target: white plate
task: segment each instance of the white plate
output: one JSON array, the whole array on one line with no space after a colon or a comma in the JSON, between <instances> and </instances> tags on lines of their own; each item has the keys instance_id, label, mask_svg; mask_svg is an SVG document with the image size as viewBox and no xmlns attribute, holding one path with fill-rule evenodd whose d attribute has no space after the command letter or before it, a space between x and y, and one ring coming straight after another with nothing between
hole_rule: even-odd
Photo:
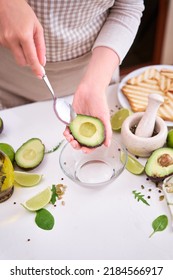
<instances>
[{"instance_id":1,"label":"white plate","mask_svg":"<svg viewBox=\"0 0 173 280\"><path fill-rule=\"evenodd\" d=\"M144 67L143 67L136 70L130 73L123 78L120 83L118 87L117 96L118 100L120 104L123 108L127 108L131 109L130 105L127 99L124 94L123 94L121 90L124 85L125 85L128 80L134 77L139 75L143 72L148 68L154 68L158 70L163 69L169 69L173 70L173 66L171 65L152 65ZM169 121L166 121L167 126L173 126L173 122Z\"/></svg>"}]
</instances>

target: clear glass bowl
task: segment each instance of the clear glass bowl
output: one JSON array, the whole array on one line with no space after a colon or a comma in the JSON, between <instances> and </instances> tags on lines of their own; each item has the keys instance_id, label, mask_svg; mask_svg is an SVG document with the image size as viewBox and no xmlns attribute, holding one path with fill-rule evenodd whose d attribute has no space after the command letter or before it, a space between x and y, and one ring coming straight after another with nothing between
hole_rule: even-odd
<instances>
[{"instance_id":1,"label":"clear glass bowl","mask_svg":"<svg viewBox=\"0 0 173 280\"><path fill-rule=\"evenodd\" d=\"M117 178L123 171L125 167L126 162L123 164L120 159L121 150L125 153L125 157L127 161L127 152L123 145L118 142L114 139L112 139L111 146L108 148L103 145L97 148L89 154L86 154L79 150L76 150L68 143L62 148L59 159L60 166L64 173L66 175L75 182L80 185L93 187L100 186L107 184L111 182Z\"/></svg>"}]
</instances>

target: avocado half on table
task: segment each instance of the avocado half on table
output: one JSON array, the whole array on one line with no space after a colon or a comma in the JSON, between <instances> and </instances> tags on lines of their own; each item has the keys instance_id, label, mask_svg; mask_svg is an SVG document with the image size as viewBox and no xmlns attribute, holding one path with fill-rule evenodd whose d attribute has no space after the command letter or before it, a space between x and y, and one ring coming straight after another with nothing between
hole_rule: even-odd
<instances>
[{"instance_id":1,"label":"avocado half on table","mask_svg":"<svg viewBox=\"0 0 173 280\"><path fill-rule=\"evenodd\" d=\"M162 147L164 148L160 148L154 151L148 159L145 166L145 172L148 178L154 182L157 182L155 183L162 181L167 177L173 174L173 149L168 147Z\"/></svg>"},{"instance_id":2,"label":"avocado half on table","mask_svg":"<svg viewBox=\"0 0 173 280\"><path fill-rule=\"evenodd\" d=\"M82 115L83 114L78 114L76 118L71 122L69 126L71 133L73 136L78 142L80 144L87 147L94 148L99 146L102 145L105 139L105 130L104 125L100 119L92 116Z\"/></svg>"}]
</instances>

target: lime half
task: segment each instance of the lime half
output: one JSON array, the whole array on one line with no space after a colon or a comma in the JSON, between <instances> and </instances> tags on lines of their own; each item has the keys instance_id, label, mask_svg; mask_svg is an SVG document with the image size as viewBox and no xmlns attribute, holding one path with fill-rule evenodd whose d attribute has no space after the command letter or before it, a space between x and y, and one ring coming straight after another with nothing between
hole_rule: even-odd
<instances>
[{"instance_id":1,"label":"lime half","mask_svg":"<svg viewBox=\"0 0 173 280\"><path fill-rule=\"evenodd\" d=\"M114 131L120 130L125 119L133 113L128 109L126 108L123 108L121 109L112 115L111 120L111 121L112 130L116 130Z\"/></svg>"},{"instance_id":2,"label":"lime half","mask_svg":"<svg viewBox=\"0 0 173 280\"><path fill-rule=\"evenodd\" d=\"M172 129L168 132L166 141L167 147L173 148L173 129Z\"/></svg>"},{"instance_id":3,"label":"lime half","mask_svg":"<svg viewBox=\"0 0 173 280\"><path fill-rule=\"evenodd\" d=\"M47 205L50 201L52 196L52 192L49 186L48 188L47 188L41 192L31 198L22 204L27 210L32 211L37 211L41 209Z\"/></svg>"},{"instance_id":4,"label":"lime half","mask_svg":"<svg viewBox=\"0 0 173 280\"><path fill-rule=\"evenodd\" d=\"M142 174L144 170L144 166L135 158L130 155L128 155L127 158L127 162L125 168L130 172L136 175ZM121 150L120 160L121 158L122 163L125 163L125 155Z\"/></svg>"},{"instance_id":5,"label":"lime half","mask_svg":"<svg viewBox=\"0 0 173 280\"><path fill-rule=\"evenodd\" d=\"M8 156L12 163L14 162L15 154L15 152L12 146L6 143L0 143L0 150L6 154Z\"/></svg>"},{"instance_id":6,"label":"lime half","mask_svg":"<svg viewBox=\"0 0 173 280\"><path fill-rule=\"evenodd\" d=\"M14 171L14 179L16 183L24 187L31 187L37 185L41 180L43 175L42 175L35 173L31 173L19 171Z\"/></svg>"}]
</instances>

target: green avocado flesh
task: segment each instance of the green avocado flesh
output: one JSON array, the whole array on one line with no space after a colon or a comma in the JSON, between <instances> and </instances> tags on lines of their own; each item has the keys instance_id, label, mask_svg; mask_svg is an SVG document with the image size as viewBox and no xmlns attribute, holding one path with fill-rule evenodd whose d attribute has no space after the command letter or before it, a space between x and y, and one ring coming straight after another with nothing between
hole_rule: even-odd
<instances>
[{"instance_id":1,"label":"green avocado flesh","mask_svg":"<svg viewBox=\"0 0 173 280\"><path fill-rule=\"evenodd\" d=\"M41 163L44 157L45 147L41 140L37 138L34 138L30 139L26 142L16 151L15 156L15 161L18 166L23 169L28 170L34 169L36 167Z\"/></svg>"},{"instance_id":2,"label":"green avocado flesh","mask_svg":"<svg viewBox=\"0 0 173 280\"><path fill-rule=\"evenodd\" d=\"M173 174L173 149L165 147L166 148L160 148L154 151L148 159L145 166L145 172L149 179L150 178L152 181L157 182L161 181L163 180L170 175Z\"/></svg>"},{"instance_id":3,"label":"green avocado flesh","mask_svg":"<svg viewBox=\"0 0 173 280\"><path fill-rule=\"evenodd\" d=\"M71 122L69 127L72 135L78 142L80 144L83 146L90 147L92 148L100 146L104 142L105 138L105 133L104 126L101 120L95 117L84 115L78 114L76 118Z\"/></svg>"}]
</instances>

